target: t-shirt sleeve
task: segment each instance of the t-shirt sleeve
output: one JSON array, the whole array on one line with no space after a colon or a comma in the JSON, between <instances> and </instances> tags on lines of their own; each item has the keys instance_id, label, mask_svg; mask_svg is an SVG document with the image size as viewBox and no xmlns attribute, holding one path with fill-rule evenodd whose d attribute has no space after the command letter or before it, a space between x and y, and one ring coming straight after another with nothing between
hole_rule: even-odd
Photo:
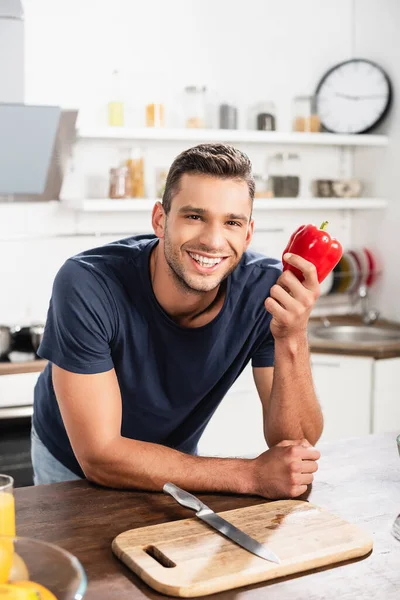
<instances>
[{"instance_id":1,"label":"t-shirt sleeve","mask_svg":"<svg viewBox=\"0 0 400 600\"><path fill-rule=\"evenodd\" d=\"M117 320L110 293L105 284L97 274L73 259L68 259L61 268L57 274L54 282L43 339L38 350L38 355L64 369L72 372L84 374L93 374L107 371L113 368L113 363L111 355L111 342L116 333Z\"/></svg>"},{"instance_id":2,"label":"t-shirt sleeve","mask_svg":"<svg viewBox=\"0 0 400 600\"><path fill-rule=\"evenodd\" d=\"M252 367L270 367L274 366L274 340L273 336L270 331L269 331L264 341L260 345L255 352L252 357Z\"/></svg>"}]
</instances>

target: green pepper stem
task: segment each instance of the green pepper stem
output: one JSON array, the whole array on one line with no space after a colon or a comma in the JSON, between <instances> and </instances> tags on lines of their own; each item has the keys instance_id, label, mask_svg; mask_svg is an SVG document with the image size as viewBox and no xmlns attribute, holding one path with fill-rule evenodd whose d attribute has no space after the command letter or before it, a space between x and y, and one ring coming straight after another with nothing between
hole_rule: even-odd
<instances>
[{"instance_id":1,"label":"green pepper stem","mask_svg":"<svg viewBox=\"0 0 400 600\"><path fill-rule=\"evenodd\" d=\"M324 221L324 223L323 221L320 227L320 230L325 230L327 225L328 225L329 222L328 221Z\"/></svg>"}]
</instances>

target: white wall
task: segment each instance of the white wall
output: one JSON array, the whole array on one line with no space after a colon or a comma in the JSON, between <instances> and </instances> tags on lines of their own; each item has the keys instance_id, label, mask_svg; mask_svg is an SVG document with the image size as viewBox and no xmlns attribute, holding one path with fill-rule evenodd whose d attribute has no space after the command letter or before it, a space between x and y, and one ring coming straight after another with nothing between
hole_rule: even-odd
<instances>
[{"instance_id":1,"label":"white wall","mask_svg":"<svg viewBox=\"0 0 400 600\"><path fill-rule=\"evenodd\" d=\"M371 300L381 311L385 317L400 320L400 172L399 168L400 150L400 117L399 100L400 78L400 39L399 35L400 17L400 2L396 0L355 0L355 54L361 56L367 56L381 65L389 73L394 89L394 101L389 121L386 126L390 132L390 143L383 155L372 149L357 150L355 158L355 171L356 175L370 182L369 188L373 194L377 188L381 194L389 200L388 208L379 215L380 219L366 219L367 215L359 215L353 222L353 238L355 242L369 245L378 254L380 266L384 268L380 283L374 289Z\"/></svg>"},{"instance_id":2,"label":"white wall","mask_svg":"<svg viewBox=\"0 0 400 600\"><path fill-rule=\"evenodd\" d=\"M179 119L173 105L184 86L193 83L205 83L210 89L210 102L231 101L243 108L260 100L274 100L278 108L279 129L289 129L292 96L312 91L319 78L329 66L351 55L352 39L351 2L347 0L250 0L241 3L228 0L162 0L115 0L105 3L94 0L30 0L25 3L26 17L26 101L85 107L85 120L105 117L102 107L107 100L108 76L114 68L122 69L126 77L126 100L136 106L152 98L152 90L159 86L166 101L170 119ZM133 119L144 118L142 111L129 116ZM240 115L245 122L245 110Z\"/></svg>"}]
</instances>

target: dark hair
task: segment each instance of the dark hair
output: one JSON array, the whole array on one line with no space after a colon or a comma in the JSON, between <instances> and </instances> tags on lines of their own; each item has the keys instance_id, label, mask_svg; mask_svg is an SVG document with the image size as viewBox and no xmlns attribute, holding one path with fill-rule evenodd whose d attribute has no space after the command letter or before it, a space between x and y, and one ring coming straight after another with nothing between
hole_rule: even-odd
<instances>
[{"instance_id":1,"label":"dark hair","mask_svg":"<svg viewBox=\"0 0 400 600\"><path fill-rule=\"evenodd\" d=\"M231 178L245 181L248 185L251 202L253 202L255 190L255 184L251 169L251 163L247 155L239 150L229 145L218 143L211 144L201 144L186 150L179 154L172 164L168 173L164 192L162 202L165 212L168 214L170 210L172 198L178 192L180 179L183 174L202 174L225 179Z\"/></svg>"}]
</instances>

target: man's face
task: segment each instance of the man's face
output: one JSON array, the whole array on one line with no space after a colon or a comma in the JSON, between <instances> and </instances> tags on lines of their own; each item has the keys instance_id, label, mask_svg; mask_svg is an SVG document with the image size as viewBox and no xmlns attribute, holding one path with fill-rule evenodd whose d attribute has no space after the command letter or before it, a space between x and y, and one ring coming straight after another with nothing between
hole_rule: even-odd
<instances>
[{"instance_id":1,"label":"man's face","mask_svg":"<svg viewBox=\"0 0 400 600\"><path fill-rule=\"evenodd\" d=\"M179 284L187 291L207 292L213 290L235 269L251 240L254 224L251 218L251 204L247 182L200 175L184 174L180 180L179 191L173 198L170 211L165 221L164 240L164 251L166 260Z\"/></svg>"}]
</instances>

